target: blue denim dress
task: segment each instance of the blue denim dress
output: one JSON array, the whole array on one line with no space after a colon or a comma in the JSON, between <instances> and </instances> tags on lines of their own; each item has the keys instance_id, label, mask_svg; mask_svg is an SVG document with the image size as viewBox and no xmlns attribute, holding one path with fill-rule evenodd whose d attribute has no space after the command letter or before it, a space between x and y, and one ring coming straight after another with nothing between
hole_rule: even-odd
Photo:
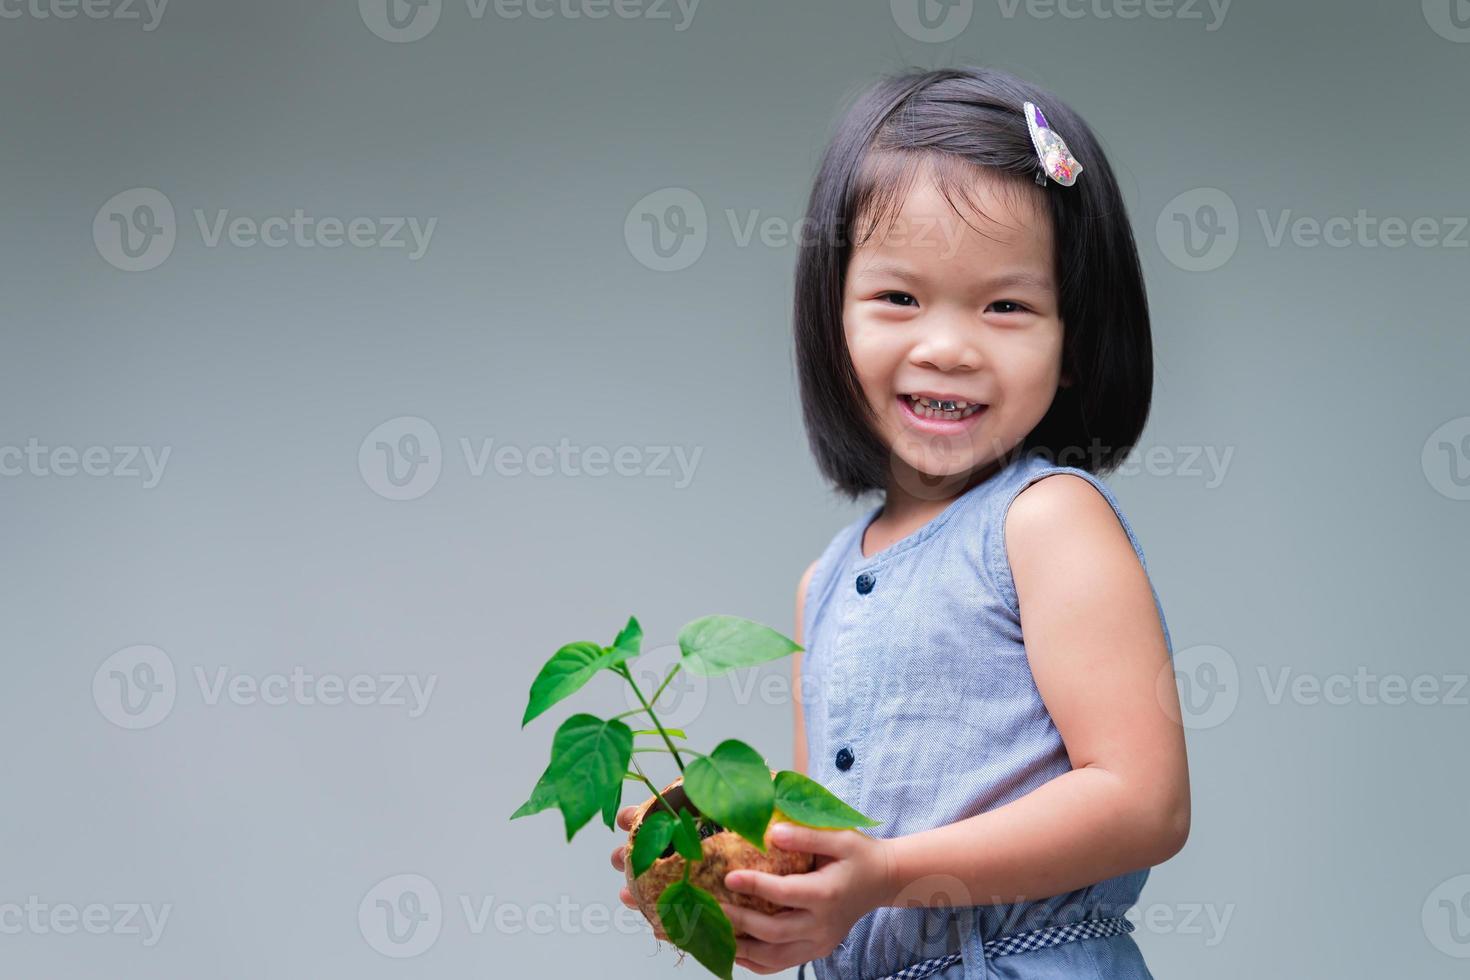
<instances>
[{"instance_id":1,"label":"blue denim dress","mask_svg":"<svg viewBox=\"0 0 1470 980\"><path fill-rule=\"evenodd\" d=\"M1142 549L1110 490L1097 477L1081 469L1055 466L1043 453L1018 453L990 478L970 489L919 530L868 558L861 555L861 539L881 505L840 531L821 555L808 586L803 625L802 696L810 776L881 824L865 831L874 837L893 838L953 823L1017 799L1071 769L1065 746L1036 688L1023 643L1018 604L1002 534L1009 503L1029 484L1053 473L1071 473L1090 481L1113 507L1147 574ZM915 892L929 907L879 907L860 919L837 950L800 968L820 980L1054 978L1150 978L1124 912L1136 903L1149 871L1145 867L1065 894L1019 902L1002 896L970 895L956 877L942 876L918 884ZM1173 650L1157 593L1150 584L1171 658Z\"/></svg>"}]
</instances>

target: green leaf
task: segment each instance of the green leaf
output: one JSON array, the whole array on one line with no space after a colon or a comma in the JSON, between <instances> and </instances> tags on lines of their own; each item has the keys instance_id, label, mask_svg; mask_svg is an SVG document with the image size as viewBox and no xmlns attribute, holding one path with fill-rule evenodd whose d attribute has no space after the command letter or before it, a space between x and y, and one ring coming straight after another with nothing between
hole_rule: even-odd
<instances>
[{"instance_id":1,"label":"green leaf","mask_svg":"<svg viewBox=\"0 0 1470 980\"><path fill-rule=\"evenodd\" d=\"M794 822L817 828L844 829L879 825L881 821L872 820L849 806L819 783L797 772L785 770L778 772L774 780L775 806Z\"/></svg>"},{"instance_id":2,"label":"green leaf","mask_svg":"<svg viewBox=\"0 0 1470 980\"><path fill-rule=\"evenodd\" d=\"M672 728L666 728L662 731L672 737L683 739L687 739L687 735L682 729ZM634 735L656 735L660 734L658 729L640 729L633 732Z\"/></svg>"},{"instance_id":3,"label":"green leaf","mask_svg":"<svg viewBox=\"0 0 1470 980\"><path fill-rule=\"evenodd\" d=\"M557 800L549 769L542 774L535 787L531 796L510 818L512 820L539 812L557 806Z\"/></svg>"},{"instance_id":4,"label":"green leaf","mask_svg":"<svg viewBox=\"0 0 1470 980\"><path fill-rule=\"evenodd\" d=\"M685 768L684 787L691 802L706 816L747 839L762 852L766 852L764 834L773 812L775 793L770 770L762 756L745 743L732 739L720 743L709 755L697 758Z\"/></svg>"},{"instance_id":5,"label":"green leaf","mask_svg":"<svg viewBox=\"0 0 1470 980\"><path fill-rule=\"evenodd\" d=\"M657 913L666 933L675 946L688 952L713 973L724 980L731 980L736 948L733 927L713 895L685 881L678 881L667 887L657 899Z\"/></svg>"},{"instance_id":6,"label":"green leaf","mask_svg":"<svg viewBox=\"0 0 1470 980\"><path fill-rule=\"evenodd\" d=\"M623 780L619 779L605 797L602 811L604 822L610 830L616 830L616 818L617 812L621 805L623 785Z\"/></svg>"},{"instance_id":7,"label":"green leaf","mask_svg":"<svg viewBox=\"0 0 1470 980\"><path fill-rule=\"evenodd\" d=\"M673 840L680 855L690 862L702 860L703 856L702 840L693 816L689 810L680 808L678 823L673 829Z\"/></svg>"},{"instance_id":8,"label":"green leaf","mask_svg":"<svg viewBox=\"0 0 1470 980\"><path fill-rule=\"evenodd\" d=\"M615 787L619 790L631 758L633 737L630 729L618 719L603 720L589 714L578 714L566 719L555 735L548 774L552 781L557 804L563 813L568 840L600 810L604 809Z\"/></svg>"},{"instance_id":9,"label":"green leaf","mask_svg":"<svg viewBox=\"0 0 1470 980\"><path fill-rule=\"evenodd\" d=\"M614 667L634 655L622 647L604 648L588 641L578 641L563 646L545 664L532 684L529 700L521 723L522 727L556 703L577 691L600 670Z\"/></svg>"},{"instance_id":10,"label":"green leaf","mask_svg":"<svg viewBox=\"0 0 1470 980\"><path fill-rule=\"evenodd\" d=\"M631 864L634 878L639 877L651 866L668 845L674 833L676 821L668 811L660 809L647 813L635 834L631 856Z\"/></svg>"},{"instance_id":11,"label":"green leaf","mask_svg":"<svg viewBox=\"0 0 1470 980\"><path fill-rule=\"evenodd\" d=\"M729 615L712 615L693 621L683 628L678 637L684 664L695 674L710 676L780 658L803 648L785 636L759 623Z\"/></svg>"},{"instance_id":12,"label":"green leaf","mask_svg":"<svg viewBox=\"0 0 1470 980\"><path fill-rule=\"evenodd\" d=\"M634 616L630 616L627 624L614 640L613 647L627 651L630 658L639 654L643 632L640 625Z\"/></svg>"}]
</instances>

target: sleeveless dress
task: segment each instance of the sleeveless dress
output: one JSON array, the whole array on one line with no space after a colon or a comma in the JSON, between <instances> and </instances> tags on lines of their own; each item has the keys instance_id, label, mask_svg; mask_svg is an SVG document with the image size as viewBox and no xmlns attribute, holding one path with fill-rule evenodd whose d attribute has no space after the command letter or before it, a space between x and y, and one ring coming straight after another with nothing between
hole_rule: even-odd
<instances>
[{"instance_id":1,"label":"sleeveless dress","mask_svg":"<svg viewBox=\"0 0 1470 980\"><path fill-rule=\"evenodd\" d=\"M869 557L862 557L862 537L881 505L838 532L819 559L809 582L803 618L802 696L810 776L876 821L868 835L887 839L946 825L1001 806L1072 769L1062 740L1036 688L1022 639L1018 603L1003 540L1004 515L1023 488L1048 475L1068 472L1088 480L1112 506L1147 575L1142 549L1109 488L1088 471L1055 465L1041 452L1018 454L987 480L971 488L922 528ZM968 896L954 878L924 882L924 895L964 895L960 904L937 901L931 907L879 907L858 920L842 944L826 957L802 965L798 978L821 980L1055 978L1151 978L1124 914L1136 902L1149 871L1144 867L1061 895L1002 905L1005 896ZM1171 658L1173 649L1156 590L1149 583Z\"/></svg>"}]
</instances>

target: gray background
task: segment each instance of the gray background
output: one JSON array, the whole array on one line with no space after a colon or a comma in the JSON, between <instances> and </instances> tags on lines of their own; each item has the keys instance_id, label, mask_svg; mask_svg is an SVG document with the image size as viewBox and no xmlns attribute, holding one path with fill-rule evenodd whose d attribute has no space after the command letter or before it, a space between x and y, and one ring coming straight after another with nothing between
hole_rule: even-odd
<instances>
[{"instance_id":1,"label":"gray background","mask_svg":"<svg viewBox=\"0 0 1470 980\"><path fill-rule=\"evenodd\" d=\"M643 620L655 663L685 621L713 611L750 616L789 631L798 574L857 509L825 490L804 444L788 332L794 244L780 235L741 243L728 220L798 219L823 140L848 95L882 71L970 63L1001 66L1055 89L1103 137L1128 199L1153 302L1158 384L1137 467L1109 478L1142 540L1194 700L1187 716L1195 820L1187 848L1149 879L1136 936L1157 976L1460 976L1470 953L1470 853L1467 841L1464 555L1470 542L1469 291L1464 162L1470 152L1470 4L1336 2L1169 6L1125 20L1126 0L1065 7L977 3L927 41L902 2L700 3L691 17L508 17L445 0L432 31L409 43L380 38L356 4L173 0L157 23L8 5L0 26L3 354L0 358L0 447L51 453L0 478L0 598L7 682L0 686L0 903L107 909L97 935L28 922L0 933L0 975L35 978L645 976L702 974L621 918L608 829L594 823L567 846L555 814L507 822L544 767L554 726L572 710L625 710L610 676L522 732L518 723L534 671L563 641L611 638L631 611ZM206 244L193 214L438 219L427 250ZM784 661L761 670L767 689L710 682L670 708L703 745L739 736L788 767L791 711ZM260 680L298 667L313 675L434 678L428 709L207 696L218 672ZM645 195L686 188L705 210L703 251L677 271L658 271L638 237ZM632 448L625 473L471 471L460 444ZM155 268L132 272L92 224L134 214L137 187L157 190L175 209L175 247ZM402 890L401 874L422 875L442 899L437 938L420 952L374 933L375 889ZM131 670L134 645L156 647L173 667L172 707L147 728L124 729L110 670ZM439 479L416 499L394 500L372 431L394 445L415 417L440 437ZM1267 232L1279 219L1353 217L1434 220L1399 248L1370 233L1341 247ZM169 449L162 478L57 473L92 446ZM1276 689L1283 669L1310 682L1368 673L1339 704ZM1434 703L1382 704L1383 678L1425 676ZM170 906L161 939L131 933L117 906ZM656 465L657 446L701 453L690 481ZM1231 452L1223 476L1190 454Z\"/></svg>"}]
</instances>

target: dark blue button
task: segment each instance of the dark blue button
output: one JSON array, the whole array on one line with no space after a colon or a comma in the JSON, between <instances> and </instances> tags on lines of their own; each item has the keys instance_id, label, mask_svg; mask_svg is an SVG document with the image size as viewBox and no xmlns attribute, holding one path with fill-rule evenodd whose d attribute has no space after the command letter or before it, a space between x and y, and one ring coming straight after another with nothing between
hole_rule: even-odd
<instances>
[{"instance_id":1,"label":"dark blue button","mask_svg":"<svg viewBox=\"0 0 1470 980\"><path fill-rule=\"evenodd\" d=\"M859 594L868 594L872 589L875 583L875 577L870 573L864 572L859 575L856 580L856 589Z\"/></svg>"},{"instance_id":2,"label":"dark blue button","mask_svg":"<svg viewBox=\"0 0 1470 980\"><path fill-rule=\"evenodd\" d=\"M845 771L851 767L854 761L854 756L849 747L843 747L837 753L835 759L836 766L841 770Z\"/></svg>"}]
</instances>

